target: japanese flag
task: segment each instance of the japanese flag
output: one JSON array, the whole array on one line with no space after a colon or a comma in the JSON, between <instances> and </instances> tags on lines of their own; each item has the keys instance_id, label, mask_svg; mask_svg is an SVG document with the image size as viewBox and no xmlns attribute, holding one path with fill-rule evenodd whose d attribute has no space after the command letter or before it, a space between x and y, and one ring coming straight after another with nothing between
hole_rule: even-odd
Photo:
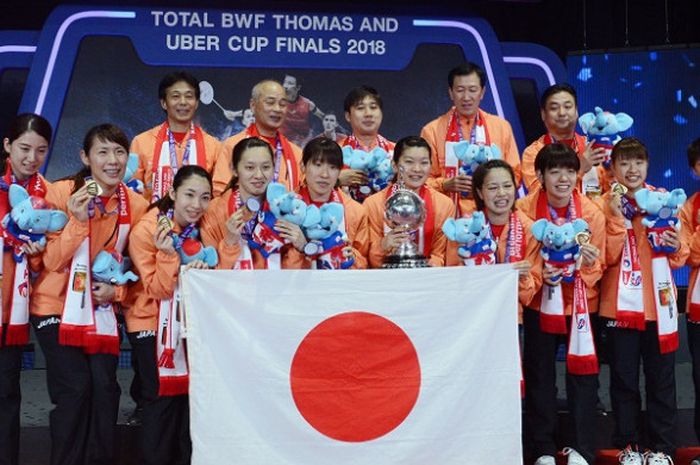
<instances>
[{"instance_id":1,"label":"japanese flag","mask_svg":"<svg viewBox=\"0 0 700 465\"><path fill-rule=\"evenodd\" d=\"M517 329L517 273L507 265L391 270L303 271L187 271L184 276L187 340L191 372L190 397L193 465L232 463L244 465L418 465L521 464L520 368Z\"/></svg>"}]
</instances>

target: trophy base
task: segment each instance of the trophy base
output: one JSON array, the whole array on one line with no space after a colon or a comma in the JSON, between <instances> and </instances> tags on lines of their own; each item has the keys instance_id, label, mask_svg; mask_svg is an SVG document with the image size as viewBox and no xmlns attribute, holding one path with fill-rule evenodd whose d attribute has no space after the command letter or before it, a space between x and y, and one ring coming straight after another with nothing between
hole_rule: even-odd
<instances>
[{"instance_id":1,"label":"trophy base","mask_svg":"<svg viewBox=\"0 0 700 465\"><path fill-rule=\"evenodd\" d=\"M385 258L382 267L384 269L420 268L429 267L428 261L425 256L419 255L404 256L396 255L390 255Z\"/></svg>"}]
</instances>

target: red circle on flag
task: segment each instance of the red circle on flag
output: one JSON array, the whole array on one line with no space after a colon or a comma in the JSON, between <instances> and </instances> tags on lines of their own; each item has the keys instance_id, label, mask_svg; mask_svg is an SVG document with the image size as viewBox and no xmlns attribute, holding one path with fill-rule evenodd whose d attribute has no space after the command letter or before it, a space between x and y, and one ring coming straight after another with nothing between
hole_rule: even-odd
<instances>
[{"instance_id":1,"label":"red circle on flag","mask_svg":"<svg viewBox=\"0 0 700 465\"><path fill-rule=\"evenodd\" d=\"M297 407L309 424L322 434L337 440L352 442L370 441L387 434L403 422L412 410L417 400L421 383L419 362L415 348L407 335L398 325L379 315L365 312L350 312L333 316L323 321L310 331L299 345L292 361L290 376L292 394Z\"/></svg>"}]
</instances>

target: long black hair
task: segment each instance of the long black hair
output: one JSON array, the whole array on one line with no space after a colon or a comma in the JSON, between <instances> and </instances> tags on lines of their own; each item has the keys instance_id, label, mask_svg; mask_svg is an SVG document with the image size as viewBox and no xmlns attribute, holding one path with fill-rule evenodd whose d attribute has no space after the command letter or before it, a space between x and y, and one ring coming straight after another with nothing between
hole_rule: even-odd
<instances>
[{"instance_id":1,"label":"long black hair","mask_svg":"<svg viewBox=\"0 0 700 465\"><path fill-rule=\"evenodd\" d=\"M16 116L7 131L5 137L9 140L10 144L27 132L34 132L50 143L52 138L52 128L49 122L41 116L33 113L24 113ZM4 143L0 148L0 175L5 173L8 158L10 154L4 150Z\"/></svg>"}]
</instances>

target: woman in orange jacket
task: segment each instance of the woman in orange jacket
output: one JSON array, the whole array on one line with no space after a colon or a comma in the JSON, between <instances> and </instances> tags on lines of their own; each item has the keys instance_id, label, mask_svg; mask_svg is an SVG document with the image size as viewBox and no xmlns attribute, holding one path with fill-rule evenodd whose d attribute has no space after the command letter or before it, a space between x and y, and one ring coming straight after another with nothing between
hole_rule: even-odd
<instances>
[{"instance_id":1,"label":"woman in orange jacket","mask_svg":"<svg viewBox=\"0 0 700 465\"><path fill-rule=\"evenodd\" d=\"M497 245L493 257L494 263L512 263L514 268L519 271L519 297L520 309L529 304L532 298L542 284L542 260L539 254L540 243L532 237L531 228L533 221L520 211L515 208L516 188L514 171L510 165L502 160L498 159L484 163L475 171L472 181L475 202L477 210L483 212L487 220L491 236ZM463 265L463 261L457 253L457 242L449 241L447 248L447 266Z\"/></svg>"},{"instance_id":2,"label":"woman in orange jacket","mask_svg":"<svg viewBox=\"0 0 700 465\"><path fill-rule=\"evenodd\" d=\"M141 456L143 464L189 464L191 453L191 444L189 436L188 373L185 347L179 337L180 319L180 300L178 282L183 250L190 255L197 251L197 226L208 206L212 195L211 177L203 167L188 164L178 170L169 194L152 205L132 233L129 245L129 252L140 278L132 290L135 297L125 317L128 335L141 377L141 397L143 401L141 442ZM185 266L204 269L210 267L202 259L196 259Z\"/></svg>"},{"instance_id":3,"label":"woman in orange jacket","mask_svg":"<svg viewBox=\"0 0 700 465\"><path fill-rule=\"evenodd\" d=\"M444 266L447 240L442 231L442 226L446 219L455 215L455 206L450 198L438 192L426 184L431 168L431 150L429 145L422 137L408 136L398 141L394 149L392 166L400 182L394 182L385 189L367 198L363 204L368 219L370 244L368 259L370 268L381 268L385 256L402 243L412 239L418 246L419 252L426 256L431 266ZM386 200L398 190L402 183L404 188L414 191L423 199L426 207L426 221L415 234L402 227L390 228L384 222Z\"/></svg>"},{"instance_id":4,"label":"woman in orange jacket","mask_svg":"<svg viewBox=\"0 0 700 465\"><path fill-rule=\"evenodd\" d=\"M289 268L303 268L342 269L347 268L362 269L367 267L368 238L367 221L362 205L354 200L338 187L338 178L343 165L343 155L340 146L334 141L319 138L311 141L303 148L302 169L304 176L304 183L297 192L308 205L314 205L320 208L330 202L340 203L343 207L343 218L336 218L339 222L338 234L333 234L323 240L306 234L308 242L303 253L294 248L289 251L286 263Z\"/></svg>"},{"instance_id":5,"label":"woman in orange jacket","mask_svg":"<svg viewBox=\"0 0 700 465\"><path fill-rule=\"evenodd\" d=\"M281 238L288 243L278 252L273 252L267 259L256 249L249 248L248 241L257 223L256 211L268 209L265 199L267 187L274 175L274 156L270 145L260 138L252 137L241 140L234 146L232 154L233 175L227 187L221 195L212 201L211 205L202 220L201 230L203 243L216 247L220 257L218 269L276 269L288 267L287 252L293 247L301 251L306 243L303 233L299 226L279 219L274 226Z\"/></svg>"},{"instance_id":6,"label":"woman in orange jacket","mask_svg":"<svg viewBox=\"0 0 700 465\"><path fill-rule=\"evenodd\" d=\"M0 463L17 465L18 461L20 422L20 377L22 350L29 339L28 308L28 293L18 292L27 285L25 278L27 267L37 273L41 268L41 254L45 248L38 242L29 241L17 250L4 243L4 238L0 234L0 246L3 256L0 265L0 276L5 276L2 280L2 307L0 317L0 380ZM35 197L45 198L48 184L38 171L44 162L52 135L52 127L42 116L28 113L16 117L9 128L0 153L0 220L11 211L7 192L12 184L17 184L25 188L29 194Z\"/></svg>"},{"instance_id":7,"label":"woman in orange jacket","mask_svg":"<svg viewBox=\"0 0 700 465\"><path fill-rule=\"evenodd\" d=\"M129 140L120 129L110 123L91 128L85 137L80 157L85 167L73 177L51 184L46 200L59 208L64 208L70 219L61 232L50 235L43 257L44 268L37 279L30 304L31 320L46 359L49 395L56 408L51 413L50 425L52 441L51 464L113 463L115 456L115 431L120 391L116 378L119 347L119 339L113 304L123 300L126 290L124 286L92 281L91 265L97 253L104 249L119 257L124 252L130 227L138 221L147 208L146 200L126 187L122 182L128 155Z\"/></svg>"}]
</instances>

